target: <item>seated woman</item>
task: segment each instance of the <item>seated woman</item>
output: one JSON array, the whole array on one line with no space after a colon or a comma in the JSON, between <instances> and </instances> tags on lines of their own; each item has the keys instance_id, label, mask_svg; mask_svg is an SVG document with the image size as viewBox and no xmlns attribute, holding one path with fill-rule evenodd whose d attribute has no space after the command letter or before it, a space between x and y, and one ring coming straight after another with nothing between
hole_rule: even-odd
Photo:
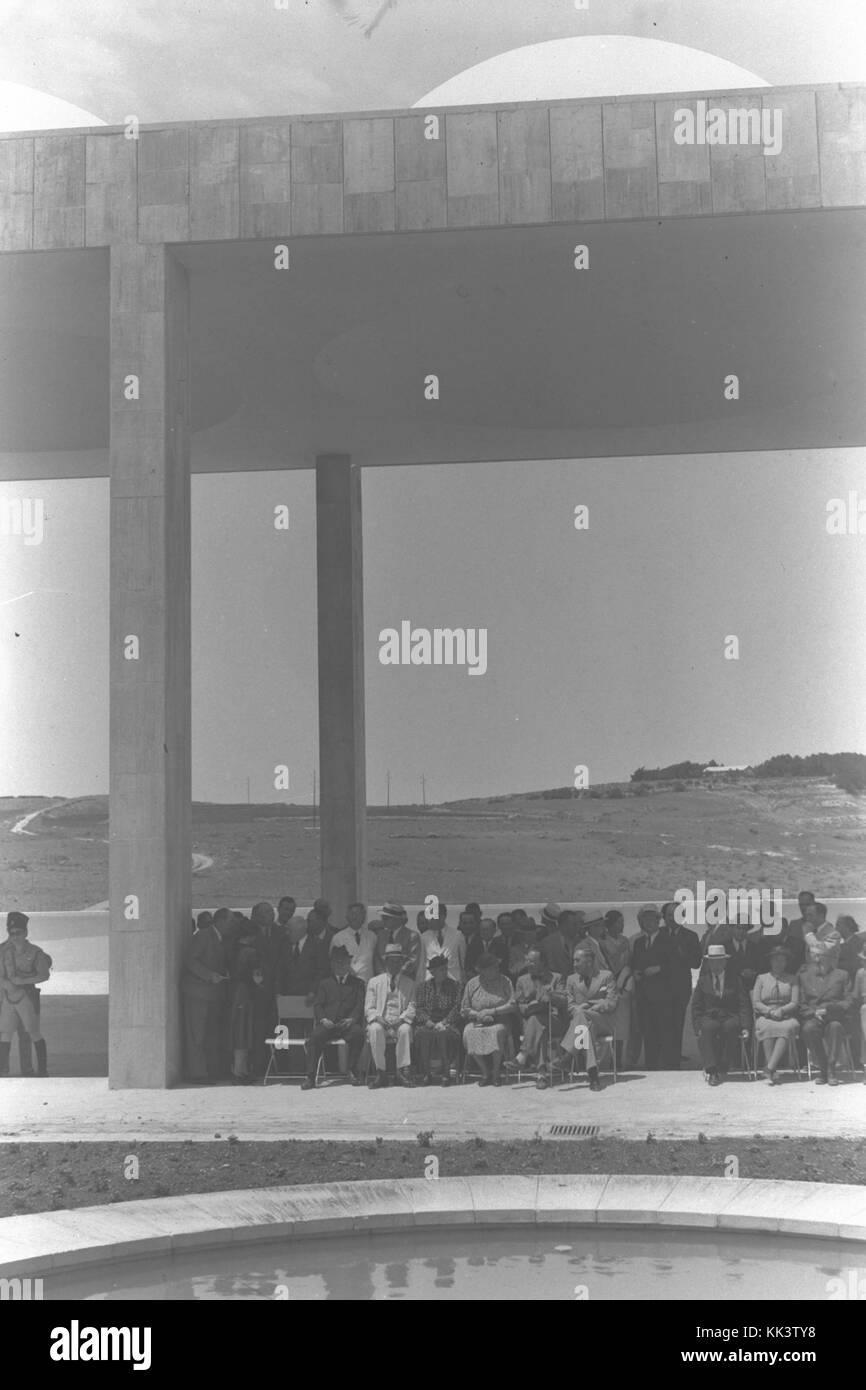
<instances>
[{"instance_id":1,"label":"seated woman","mask_svg":"<svg viewBox=\"0 0 866 1390\"><path fill-rule=\"evenodd\" d=\"M764 1074L771 1085L780 1084L776 1073L789 1044L800 1033L796 1015L799 1005L800 992L797 978L788 973L790 954L785 946L776 946L769 953L769 972L757 975L751 995L755 1022L755 1037L762 1045L765 1058Z\"/></svg>"},{"instance_id":2,"label":"seated woman","mask_svg":"<svg viewBox=\"0 0 866 1390\"><path fill-rule=\"evenodd\" d=\"M437 1074L443 1086L449 1085L451 1064L457 1055L460 1035L457 1028L460 1006L460 985L448 975L449 959L445 954L429 958L428 967L431 977L417 986L414 1043L418 1065L425 1085L432 1085Z\"/></svg>"},{"instance_id":3,"label":"seated woman","mask_svg":"<svg viewBox=\"0 0 866 1390\"><path fill-rule=\"evenodd\" d=\"M461 1008L461 1014L466 1024L463 1035L464 1047L468 1056L476 1060L482 1073L479 1085L499 1085L501 1065L509 1031L508 1022L514 1012L514 989L509 978L501 973L499 961L495 955L486 952L477 961L478 974L465 986Z\"/></svg>"}]
</instances>

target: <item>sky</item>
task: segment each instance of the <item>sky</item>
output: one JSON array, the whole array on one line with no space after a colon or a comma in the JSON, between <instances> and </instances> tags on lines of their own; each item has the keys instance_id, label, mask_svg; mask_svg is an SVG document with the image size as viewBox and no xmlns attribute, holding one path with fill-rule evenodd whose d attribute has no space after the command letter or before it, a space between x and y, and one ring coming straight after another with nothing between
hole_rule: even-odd
<instances>
[{"instance_id":1,"label":"sky","mask_svg":"<svg viewBox=\"0 0 866 1390\"><path fill-rule=\"evenodd\" d=\"M866 503L866 449L835 451L366 469L363 478L368 799L381 802L389 769L392 801L418 801L423 773L431 801L568 784L577 765L587 765L592 782L627 778L635 768L694 758L747 764L781 752L866 750L863 538L826 533L826 502L857 489ZM864 7L859 3L618 3L593 0L587 13L560 1L398 0L368 38L348 17L375 18L379 3L291 0L285 13L269 3L0 3L0 82L23 84L115 124L134 112L142 122L407 106L469 67L524 44L581 35L630 35L697 47L779 85L865 78ZM244 800L248 777L252 799L310 801L317 757L314 480L310 472L199 476L193 479L193 794L196 799ZM74 795L108 791L108 482L97 479L38 484L46 514L43 545L0 536L0 795ZM377 660L379 631L406 618L416 626L478 626L488 630L488 671L478 679L457 668L382 667ZM596 88L618 91L614 40L591 74ZM292 508L292 544L264 522L281 501ZM272 769L279 762L292 769L289 793L273 792ZM0 500L36 495L36 484L0 484ZM589 530L574 530L576 504L590 507ZM739 637L739 660L724 659L725 638ZM679 90L690 90L686 54Z\"/></svg>"}]
</instances>

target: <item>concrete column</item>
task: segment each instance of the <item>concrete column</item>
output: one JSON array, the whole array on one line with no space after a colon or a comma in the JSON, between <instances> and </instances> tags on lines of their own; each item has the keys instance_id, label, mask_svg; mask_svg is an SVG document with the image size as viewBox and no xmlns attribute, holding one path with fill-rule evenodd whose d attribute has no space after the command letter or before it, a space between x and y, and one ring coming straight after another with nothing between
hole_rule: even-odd
<instances>
[{"instance_id":1,"label":"concrete column","mask_svg":"<svg viewBox=\"0 0 866 1390\"><path fill-rule=\"evenodd\" d=\"M190 929L190 497L189 452L189 303L186 271L162 244L111 246L110 463L111 467L110 542L110 838L109 1085L115 1088L170 1086L180 1074L182 1031L179 990L181 954Z\"/></svg>"},{"instance_id":2,"label":"concrete column","mask_svg":"<svg viewBox=\"0 0 866 1390\"><path fill-rule=\"evenodd\" d=\"M321 892L333 904L333 922L342 926L348 902L366 897L366 819L361 472L346 455L321 455L316 458L318 650L318 688L321 804Z\"/></svg>"}]
</instances>

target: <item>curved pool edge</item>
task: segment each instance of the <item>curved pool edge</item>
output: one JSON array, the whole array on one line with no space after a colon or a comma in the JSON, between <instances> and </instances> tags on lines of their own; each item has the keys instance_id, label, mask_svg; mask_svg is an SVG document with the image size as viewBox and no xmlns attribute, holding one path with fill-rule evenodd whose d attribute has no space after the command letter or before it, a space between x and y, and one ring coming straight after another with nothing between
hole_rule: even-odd
<instances>
[{"instance_id":1,"label":"curved pool edge","mask_svg":"<svg viewBox=\"0 0 866 1390\"><path fill-rule=\"evenodd\" d=\"M612 1175L491 1176L367 1181L218 1192L149 1199L0 1219L0 1276L69 1273L80 1267L163 1252L191 1251L208 1246L366 1231L372 1233L414 1227L508 1226L517 1224L640 1227L749 1233L764 1232L866 1243L866 1188L806 1181Z\"/></svg>"}]
</instances>

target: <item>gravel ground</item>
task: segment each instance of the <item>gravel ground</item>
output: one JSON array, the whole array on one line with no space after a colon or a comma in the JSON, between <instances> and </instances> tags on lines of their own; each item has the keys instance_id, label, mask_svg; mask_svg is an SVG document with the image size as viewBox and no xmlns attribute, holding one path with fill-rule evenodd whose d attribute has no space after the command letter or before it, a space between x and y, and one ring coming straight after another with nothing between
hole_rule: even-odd
<instances>
[{"instance_id":1,"label":"gravel ground","mask_svg":"<svg viewBox=\"0 0 866 1390\"><path fill-rule=\"evenodd\" d=\"M136 1143L6 1144L0 1147L0 1217L143 1198L225 1190L338 1181L422 1177L427 1154L438 1156L441 1177L483 1174L628 1173L655 1175L723 1176L731 1155L739 1161L738 1177L866 1184L866 1140L766 1139L759 1135L692 1141L547 1140L508 1142L482 1140L436 1143L433 1133L420 1133L410 1142L377 1140L373 1142L288 1141L252 1142L229 1139L224 1143ZM133 1169L132 1158L137 1160L138 1178L124 1176Z\"/></svg>"}]
</instances>

